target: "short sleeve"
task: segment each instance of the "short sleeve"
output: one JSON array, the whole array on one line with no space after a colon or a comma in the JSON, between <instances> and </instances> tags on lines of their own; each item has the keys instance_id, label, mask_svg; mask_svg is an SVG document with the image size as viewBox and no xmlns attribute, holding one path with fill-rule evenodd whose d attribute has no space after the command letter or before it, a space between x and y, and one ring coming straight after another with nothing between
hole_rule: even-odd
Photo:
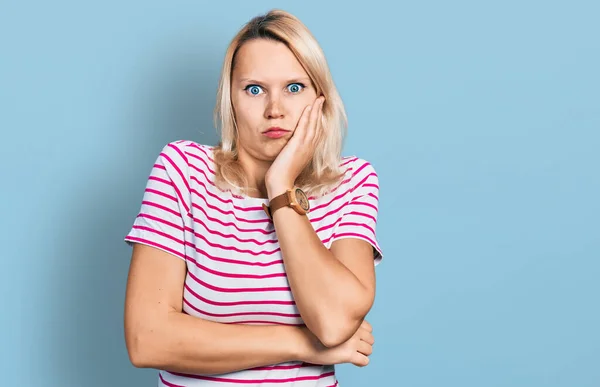
<instances>
[{"instance_id":1,"label":"short sleeve","mask_svg":"<svg viewBox=\"0 0 600 387\"><path fill-rule=\"evenodd\" d=\"M179 147L177 143L168 143L162 150L158 156L148 178L143 196L140 210L124 240L129 244L142 243L162 250L185 260L185 220L189 211L190 194L188 176L188 163L185 154Z\"/></svg>"},{"instance_id":2,"label":"short sleeve","mask_svg":"<svg viewBox=\"0 0 600 387\"><path fill-rule=\"evenodd\" d=\"M337 225L332 238L332 242L344 238L359 238L371 244L373 248L374 260L374 264L378 265L381 261L383 257L383 253L378 241L376 230L378 216L379 200L379 183L378 176L373 166L364 160L358 159L354 169L356 172L353 176L350 182L351 186L351 191L350 198L343 207L341 217Z\"/></svg>"}]
</instances>

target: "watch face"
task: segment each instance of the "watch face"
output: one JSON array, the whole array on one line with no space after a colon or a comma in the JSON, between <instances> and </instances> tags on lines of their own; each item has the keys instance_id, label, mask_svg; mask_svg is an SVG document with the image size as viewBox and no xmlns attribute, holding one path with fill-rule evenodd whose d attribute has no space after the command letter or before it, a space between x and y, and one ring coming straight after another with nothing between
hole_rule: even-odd
<instances>
[{"instance_id":1,"label":"watch face","mask_svg":"<svg viewBox=\"0 0 600 387\"><path fill-rule=\"evenodd\" d=\"M296 200L300 206L304 211L308 211L309 209L309 203L308 199L305 194L301 189L296 189L295 192Z\"/></svg>"}]
</instances>

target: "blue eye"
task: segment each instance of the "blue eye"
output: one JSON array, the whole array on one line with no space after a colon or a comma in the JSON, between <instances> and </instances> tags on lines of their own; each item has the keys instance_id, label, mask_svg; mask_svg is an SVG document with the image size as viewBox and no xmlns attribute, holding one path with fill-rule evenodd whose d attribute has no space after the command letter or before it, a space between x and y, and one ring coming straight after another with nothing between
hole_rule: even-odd
<instances>
[{"instance_id":1,"label":"blue eye","mask_svg":"<svg viewBox=\"0 0 600 387\"><path fill-rule=\"evenodd\" d=\"M262 90L260 86L256 85L249 85L243 90L249 91L253 95L259 95Z\"/></svg>"},{"instance_id":2,"label":"blue eye","mask_svg":"<svg viewBox=\"0 0 600 387\"><path fill-rule=\"evenodd\" d=\"M297 93L301 91L305 86L301 83L293 83L289 85L288 86L288 90L293 93Z\"/></svg>"}]
</instances>

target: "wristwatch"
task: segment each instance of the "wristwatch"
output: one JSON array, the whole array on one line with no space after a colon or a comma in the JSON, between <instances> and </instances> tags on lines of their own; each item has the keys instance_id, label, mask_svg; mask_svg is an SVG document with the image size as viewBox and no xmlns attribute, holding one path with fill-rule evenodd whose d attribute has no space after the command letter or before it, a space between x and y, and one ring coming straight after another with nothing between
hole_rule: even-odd
<instances>
[{"instance_id":1,"label":"wristwatch","mask_svg":"<svg viewBox=\"0 0 600 387\"><path fill-rule=\"evenodd\" d=\"M268 206L263 203L262 207L267 215L271 220L273 219L272 214L278 209L287 206L293 208L299 215L306 215L310 210L310 206L309 201L304 191L297 187L286 190L286 192L275 197L271 200Z\"/></svg>"}]
</instances>

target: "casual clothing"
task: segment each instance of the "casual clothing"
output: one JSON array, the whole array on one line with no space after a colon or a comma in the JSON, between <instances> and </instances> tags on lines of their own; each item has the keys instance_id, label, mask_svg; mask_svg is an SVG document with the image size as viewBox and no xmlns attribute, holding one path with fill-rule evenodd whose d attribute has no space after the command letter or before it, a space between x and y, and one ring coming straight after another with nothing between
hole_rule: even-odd
<instances>
[{"instance_id":1,"label":"casual clothing","mask_svg":"<svg viewBox=\"0 0 600 387\"><path fill-rule=\"evenodd\" d=\"M303 325L303 321L296 306L288 283L274 226L261 206L267 199L240 196L218 189L214 184L215 170L213 147L190 141L175 141L164 146L151 171L139 213L125 239L129 243L142 243L158 248L185 260L187 267L183 298L184 313L204 319L222 323ZM345 171L345 179L333 190L321 198L310 198L311 210L307 215L319 237L328 249L335 240L345 238L358 238L369 242L373 247L375 266L382 260L382 252L375 233L378 208L378 177L372 165L358 157L344 157L341 162ZM314 387L337 386L334 367L292 362L219 375L203 376L160 371L159 386L182 387L218 386L222 387L266 385L285 387Z\"/></svg>"}]
</instances>

